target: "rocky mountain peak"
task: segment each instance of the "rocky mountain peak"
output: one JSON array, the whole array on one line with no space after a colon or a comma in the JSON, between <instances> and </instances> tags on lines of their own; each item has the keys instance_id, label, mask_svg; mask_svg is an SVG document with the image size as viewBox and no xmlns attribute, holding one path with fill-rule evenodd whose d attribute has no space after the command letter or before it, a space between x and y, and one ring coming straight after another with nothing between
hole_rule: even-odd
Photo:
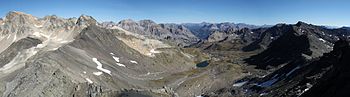
<instances>
[{"instance_id":1,"label":"rocky mountain peak","mask_svg":"<svg viewBox=\"0 0 350 97\"><path fill-rule=\"evenodd\" d=\"M301 21L298 21L296 24L296 26L300 26L298 27L302 26L306 26L310 25L306 23Z\"/></svg>"},{"instance_id":2,"label":"rocky mountain peak","mask_svg":"<svg viewBox=\"0 0 350 97\"><path fill-rule=\"evenodd\" d=\"M22 12L12 11L10 12L9 12L6 16L4 21L7 22L12 22L18 24L32 24L36 19L37 21L37 18L33 16Z\"/></svg>"},{"instance_id":3,"label":"rocky mountain peak","mask_svg":"<svg viewBox=\"0 0 350 97\"><path fill-rule=\"evenodd\" d=\"M46 16L42 19L45 21L53 23L60 23L64 20L63 19L55 15L48 15L50 16Z\"/></svg>"},{"instance_id":4,"label":"rocky mountain peak","mask_svg":"<svg viewBox=\"0 0 350 97\"><path fill-rule=\"evenodd\" d=\"M138 23L131 19L123 19L125 20L121 20L121 21L117 23L120 25L127 25L136 24Z\"/></svg>"},{"instance_id":5,"label":"rocky mountain peak","mask_svg":"<svg viewBox=\"0 0 350 97\"><path fill-rule=\"evenodd\" d=\"M339 29L345 29L350 31L350 27L342 27Z\"/></svg>"},{"instance_id":6,"label":"rocky mountain peak","mask_svg":"<svg viewBox=\"0 0 350 97\"><path fill-rule=\"evenodd\" d=\"M49 16L45 16L44 19L46 20L51 19L55 19L60 18L58 16L54 15L47 15Z\"/></svg>"},{"instance_id":7,"label":"rocky mountain peak","mask_svg":"<svg viewBox=\"0 0 350 97\"><path fill-rule=\"evenodd\" d=\"M108 21L110 22L104 22L100 23L101 26L107 28L113 28L111 27L118 25L112 21Z\"/></svg>"},{"instance_id":8,"label":"rocky mountain peak","mask_svg":"<svg viewBox=\"0 0 350 97\"><path fill-rule=\"evenodd\" d=\"M76 24L81 25L87 25L85 26L93 25L97 24L97 22L92 16L84 15L84 14L80 16L77 21Z\"/></svg>"},{"instance_id":9,"label":"rocky mountain peak","mask_svg":"<svg viewBox=\"0 0 350 97\"><path fill-rule=\"evenodd\" d=\"M158 24L151 20L140 20L139 23L141 26L145 27L156 26L160 26Z\"/></svg>"},{"instance_id":10,"label":"rocky mountain peak","mask_svg":"<svg viewBox=\"0 0 350 97\"><path fill-rule=\"evenodd\" d=\"M6 16L7 19L10 19L17 16L32 16L30 15L22 12L14 11L10 11Z\"/></svg>"},{"instance_id":11,"label":"rocky mountain peak","mask_svg":"<svg viewBox=\"0 0 350 97\"><path fill-rule=\"evenodd\" d=\"M212 24L208 25L205 26L209 29L215 30L220 29L216 26L218 25Z\"/></svg>"},{"instance_id":12,"label":"rocky mountain peak","mask_svg":"<svg viewBox=\"0 0 350 97\"><path fill-rule=\"evenodd\" d=\"M322 56L323 54L328 52L332 50L332 45L330 40L328 39L329 35L325 35L327 30L322 29L320 26L316 26L302 22L298 22L297 24L293 25L277 25L265 31L262 35L259 40L253 43L254 45L258 42L258 46L247 46L248 47L268 48L257 55L253 56L246 61L250 64L257 64L259 69L261 67L265 69L267 65L272 66L276 66L290 62L294 60L302 60L306 59L306 60ZM270 65L274 63L276 65Z\"/></svg>"},{"instance_id":13,"label":"rocky mountain peak","mask_svg":"<svg viewBox=\"0 0 350 97\"><path fill-rule=\"evenodd\" d=\"M149 24L156 24L154 21L146 19L147 20L141 20L139 21L142 25L142 23Z\"/></svg>"}]
</instances>

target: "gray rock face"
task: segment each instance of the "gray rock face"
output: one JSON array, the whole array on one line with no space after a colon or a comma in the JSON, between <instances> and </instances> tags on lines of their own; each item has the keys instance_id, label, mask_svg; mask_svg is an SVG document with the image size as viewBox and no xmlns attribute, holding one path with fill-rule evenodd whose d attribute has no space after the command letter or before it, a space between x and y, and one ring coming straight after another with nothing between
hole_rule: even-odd
<instances>
[{"instance_id":1,"label":"gray rock face","mask_svg":"<svg viewBox=\"0 0 350 97\"><path fill-rule=\"evenodd\" d=\"M187 46L195 43L199 41L199 39L191 33L188 29L181 25L173 24L158 24L150 20L142 20L138 22L136 22L132 20L122 20L116 25L122 28L131 32L134 32L138 34L147 36L152 38L157 39L164 41L167 41L176 45L181 46Z\"/></svg>"},{"instance_id":2,"label":"gray rock face","mask_svg":"<svg viewBox=\"0 0 350 97\"><path fill-rule=\"evenodd\" d=\"M78 25L83 25L87 26L92 25L96 25L97 23L97 22L93 17L85 15L81 15L78 19L76 23Z\"/></svg>"},{"instance_id":3,"label":"gray rock face","mask_svg":"<svg viewBox=\"0 0 350 97\"><path fill-rule=\"evenodd\" d=\"M28 49L32 47L36 46L42 42L40 40L28 37L29 38L25 38L18 41L12 44L4 51L0 53L0 67L3 67L4 65L9 63L14 58L23 50Z\"/></svg>"},{"instance_id":4,"label":"gray rock face","mask_svg":"<svg viewBox=\"0 0 350 97\"><path fill-rule=\"evenodd\" d=\"M306 60L322 56L323 54L328 52L332 50L333 45L330 40L324 40L330 35L322 35L323 31L319 27L300 22L294 25L283 25L279 26L279 25L269 29L263 33L261 38L254 43L251 44L256 45L255 43L259 42L259 46L267 49L262 52L247 59L246 60L247 63L257 65L257 68L261 68L266 69L267 66L276 66L290 62L298 60Z\"/></svg>"},{"instance_id":5,"label":"gray rock face","mask_svg":"<svg viewBox=\"0 0 350 97\"><path fill-rule=\"evenodd\" d=\"M213 51L211 50L218 51L239 51L244 47L252 43L258 39L259 39L260 34L267 28L250 29L246 28L235 31L235 30L224 31L226 32L215 31L210 35L209 36L207 40L204 40L194 45L192 45L192 47L201 48L205 50Z\"/></svg>"},{"instance_id":6,"label":"gray rock face","mask_svg":"<svg viewBox=\"0 0 350 97\"><path fill-rule=\"evenodd\" d=\"M199 41L199 39L194 35L193 35L191 31L184 26L183 25L173 24L160 24L160 26L164 29L168 30L172 35L173 36L168 36L164 38L170 41L175 41L180 43L183 42L183 43L178 45L183 46L187 46L195 43Z\"/></svg>"},{"instance_id":7,"label":"gray rock face","mask_svg":"<svg viewBox=\"0 0 350 97\"><path fill-rule=\"evenodd\" d=\"M222 32L216 31L212 33L208 38L208 42L214 42L221 41L227 38L228 38L228 34ZM238 35L236 35L236 34L232 34L233 37Z\"/></svg>"},{"instance_id":8,"label":"gray rock face","mask_svg":"<svg viewBox=\"0 0 350 97\"><path fill-rule=\"evenodd\" d=\"M291 23L290 25L284 24L279 24L267 29L267 30L262 33L258 40L255 41L245 48L246 51L251 51L261 49L266 49L269 47L270 43L277 39L285 33L286 33L290 32L294 30L300 34L307 33L308 37L310 40L312 44L316 45L324 50L329 49L325 51L329 51L333 45L333 43L339 39L339 37L343 37L349 35L347 30L341 28L337 29L330 29L320 26L313 25L302 22L297 22L299 23L292 25ZM323 53L319 53L315 55L319 55Z\"/></svg>"},{"instance_id":9,"label":"gray rock face","mask_svg":"<svg viewBox=\"0 0 350 97\"><path fill-rule=\"evenodd\" d=\"M255 29L261 27L259 26L250 25L242 23L237 23L239 24L224 22L226 23L208 23L204 22L202 23L189 23L181 24L188 28L191 32L199 38L202 39L206 40L212 33L217 32L232 32L240 30L244 28Z\"/></svg>"},{"instance_id":10,"label":"gray rock face","mask_svg":"<svg viewBox=\"0 0 350 97\"><path fill-rule=\"evenodd\" d=\"M121 21L117 24L111 23L112 27L114 25L116 25L120 27L129 31L131 31L138 34L142 35L146 35L147 34L145 30L144 32L144 28L141 26L140 25L140 24L130 19L126 19L128 20L123 20Z\"/></svg>"}]
</instances>

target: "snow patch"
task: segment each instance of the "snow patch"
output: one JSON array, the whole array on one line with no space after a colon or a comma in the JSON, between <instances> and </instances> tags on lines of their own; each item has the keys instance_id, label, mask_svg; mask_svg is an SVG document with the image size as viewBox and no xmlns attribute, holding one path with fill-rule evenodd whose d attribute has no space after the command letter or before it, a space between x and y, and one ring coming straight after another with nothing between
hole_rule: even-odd
<instances>
[{"instance_id":1,"label":"snow patch","mask_svg":"<svg viewBox=\"0 0 350 97\"><path fill-rule=\"evenodd\" d=\"M102 71L106 73L111 75L111 71L106 69L102 68L102 63L101 63L96 59L98 58L92 58L93 62L95 62L97 65L97 69Z\"/></svg>"},{"instance_id":2,"label":"snow patch","mask_svg":"<svg viewBox=\"0 0 350 97\"><path fill-rule=\"evenodd\" d=\"M85 74L88 72L84 71L82 72Z\"/></svg>"},{"instance_id":3,"label":"snow patch","mask_svg":"<svg viewBox=\"0 0 350 97\"><path fill-rule=\"evenodd\" d=\"M123 67L127 67L125 65L120 63L116 63L117 65Z\"/></svg>"},{"instance_id":4,"label":"snow patch","mask_svg":"<svg viewBox=\"0 0 350 97\"><path fill-rule=\"evenodd\" d=\"M153 53L162 53L160 51L156 51L155 49L151 49L150 52Z\"/></svg>"},{"instance_id":5,"label":"snow patch","mask_svg":"<svg viewBox=\"0 0 350 97\"><path fill-rule=\"evenodd\" d=\"M325 43L326 41L324 39L320 38L319 39L319 40Z\"/></svg>"},{"instance_id":6,"label":"snow patch","mask_svg":"<svg viewBox=\"0 0 350 97\"><path fill-rule=\"evenodd\" d=\"M247 83L249 81L243 81L245 82L241 82L233 84L233 87L240 87Z\"/></svg>"},{"instance_id":7,"label":"snow patch","mask_svg":"<svg viewBox=\"0 0 350 97\"><path fill-rule=\"evenodd\" d=\"M39 28L43 26L44 25L37 25L35 24L34 26Z\"/></svg>"},{"instance_id":8,"label":"snow patch","mask_svg":"<svg viewBox=\"0 0 350 97\"><path fill-rule=\"evenodd\" d=\"M88 83L92 84L94 82L88 78L85 78Z\"/></svg>"},{"instance_id":9,"label":"snow patch","mask_svg":"<svg viewBox=\"0 0 350 97\"><path fill-rule=\"evenodd\" d=\"M115 54L113 53L109 53L111 54L113 59L118 63L115 63L119 66L123 67L127 67L123 64L119 63L120 62L120 58L118 57L112 56Z\"/></svg>"},{"instance_id":10,"label":"snow patch","mask_svg":"<svg viewBox=\"0 0 350 97\"><path fill-rule=\"evenodd\" d=\"M156 51L154 48L152 49L148 52L151 52L146 55L153 57L156 56L153 54L160 53L162 52L160 51Z\"/></svg>"},{"instance_id":11,"label":"snow patch","mask_svg":"<svg viewBox=\"0 0 350 97\"><path fill-rule=\"evenodd\" d=\"M309 83L306 83L306 88L302 91L300 91L302 92L297 95L300 95L304 93L310 89L313 85Z\"/></svg>"},{"instance_id":12,"label":"snow patch","mask_svg":"<svg viewBox=\"0 0 350 97\"><path fill-rule=\"evenodd\" d=\"M277 81L279 80L276 78L271 79L273 80L269 80L258 85L259 86L264 87L268 87L272 85Z\"/></svg>"},{"instance_id":13,"label":"snow patch","mask_svg":"<svg viewBox=\"0 0 350 97\"><path fill-rule=\"evenodd\" d=\"M13 42L16 41L16 34L14 34Z\"/></svg>"},{"instance_id":14,"label":"snow patch","mask_svg":"<svg viewBox=\"0 0 350 97\"><path fill-rule=\"evenodd\" d=\"M297 67L296 67L286 74L286 76L288 76L296 70L300 68L298 65Z\"/></svg>"},{"instance_id":15,"label":"snow patch","mask_svg":"<svg viewBox=\"0 0 350 97\"><path fill-rule=\"evenodd\" d=\"M64 44L65 43L72 42L70 41L63 40L58 43L60 43Z\"/></svg>"},{"instance_id":16,"label":"snow patch","mask_svg":"<svg viewBox=\"0 0 350 97\"><path fill-rule=\"evenodd\" d=\"M93 74L98 76L104 73L100 72L93 72Z\"/></svg>"},{"instance_id":17,"label":"snow patch","mask_svg":"<svg viewBox=\"0 0 350 97\"><path fill-rule=\"evenodd\" d=\"M138 64L138 62L133 60L130 60L131 63Z\"/></svg>"},{"instance_id":18,"label":"snow patch","mask_svg":"<svg viewBox=\"0 0 350 97\"><path fill-rule=\"evenodd\" d=\"M269 93L263 93L259 94L259 96L264 96L268 94Z\"/></svg>"},{"instance_id":19,"label":"snow patch","mask_svg":"<svg viewBox=\"0 0 350 97\"><path fill-rule=\"evenodd\" d=\"M43 44L39 44L35 47L40 48L42 48L46 46Z\"/></svg>"},{"instance_id":20,"label":"snow patch","mask_svg":"<svg viewBox=\"0 0 350 97\"><path fill-rule=\"evenodd\" d=\"M119 58L120 59L121 58L113 56L112 55L113 59L117 62L120 62Z\"/></svg>"}]
</instances>

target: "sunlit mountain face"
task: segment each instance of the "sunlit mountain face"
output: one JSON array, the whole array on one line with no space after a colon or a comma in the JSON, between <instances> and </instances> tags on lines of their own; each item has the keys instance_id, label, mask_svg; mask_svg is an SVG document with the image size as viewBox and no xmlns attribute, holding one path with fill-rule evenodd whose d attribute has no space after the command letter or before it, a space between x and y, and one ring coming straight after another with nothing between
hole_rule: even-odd
<instances>
[{"instance_id":1,"label":"sunlit mountain face","mask_svg":"<svg viewBox=\"0 0 350 97\"><path fill-rule=\"evenodd\" d=\"M157 0L152 2L124 0L108 1L35 1L31 2L5 1L1 2L0 35L0 97L261 97L345 97L349 95L349 70L350 46L349 42L350 28L346 26L349 21L345 16L350 16L344 9L350 9L348 1L305 1L301 2L281 1L251 1L235 0L205 1L189 0L163 1ZM313 11L313 15L307 14Z\"/></svg>"}]
</instances>

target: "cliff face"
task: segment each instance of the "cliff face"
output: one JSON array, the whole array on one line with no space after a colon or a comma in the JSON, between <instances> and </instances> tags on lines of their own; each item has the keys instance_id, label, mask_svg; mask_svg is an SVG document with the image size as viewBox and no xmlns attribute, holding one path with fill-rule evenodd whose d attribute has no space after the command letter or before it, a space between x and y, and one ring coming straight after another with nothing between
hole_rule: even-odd
<instances>
[{"instance_id":1,"label":"cliff face","mask_svg":"<svg viewBox=\"0 0 350 97\"><path fill-rule=\"evenodd\" d=\"M328 52L332 50L332 40L326 40L330 35L323 35L320 33L324 33L319 27L311 25L301 22L294 25L278 25L269 29L262 33L262 37L245 48L255 48L253 47L265 48L262 52L249 58L244 60L250 65L257 65L257 68L265 69L269 66L275 67L284 64L288 64L288 62L292 62L298 60L306 60L322 56L322 54Z\"/></svg>"},{"instance_id":2,"label":"cliff face","mask_svg":"<svg viewBox=\"0 0 350 97\"><path fill-rule=\"evenodd\" d=\"M329 55L336 58L337 59L331 60L327 63L332 63L332 68L325 73L311 88L302 95L302 97L317 97L324 96L331 97L329 96L338 97L350 95L348 91L350 88L350 82L346 81L349 80L350 66L349 67L350 59L349 61L350 55L350 49L349 42L345 40L336 41L334 49ZM319 60L322 61L326 61L324 60Z\"/></svg>"}]
</instances>

